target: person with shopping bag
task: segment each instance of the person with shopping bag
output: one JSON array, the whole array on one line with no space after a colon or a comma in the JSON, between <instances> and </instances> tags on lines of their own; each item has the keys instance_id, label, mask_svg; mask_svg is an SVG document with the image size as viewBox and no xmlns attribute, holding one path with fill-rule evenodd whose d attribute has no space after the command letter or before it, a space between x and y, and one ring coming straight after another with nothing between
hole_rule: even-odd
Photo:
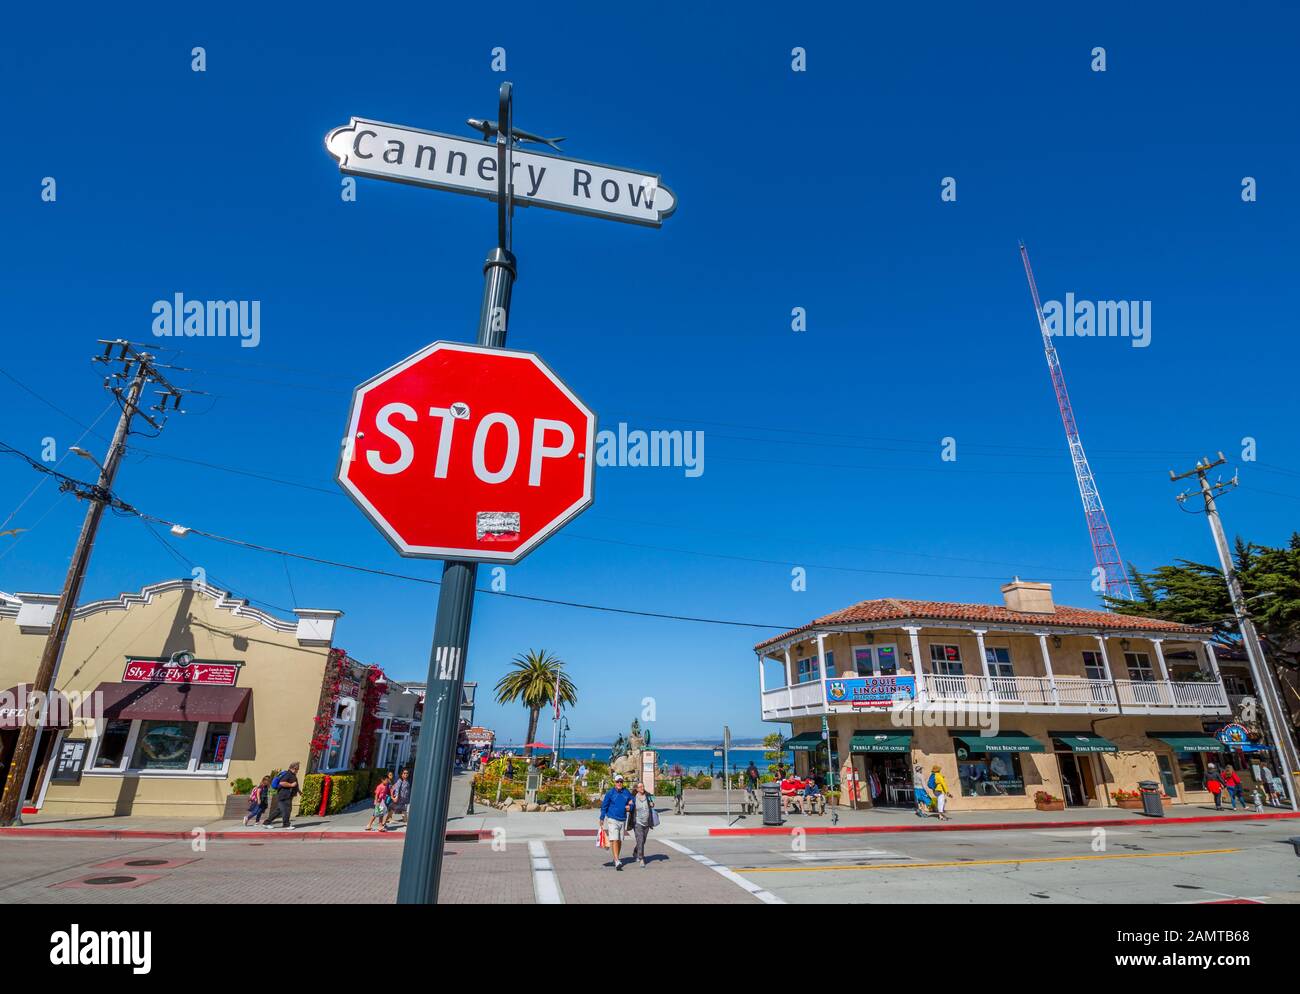
<instances>
[{"instance_id":1,"label":"person with shopping bag","mask_svg":"<svg viewBox=\"0 0 1300 994\"><path fill-rule=\"evenodd\" d=\"M621 773L614 776L614 785L605 793L600 810L600 823L605 845L612 852L614 868L619 871L623 869L621 858L621 846L628 817L628 809L634 802L633 794L625 788L625 779Z\"/></svg>"}]
</instances>

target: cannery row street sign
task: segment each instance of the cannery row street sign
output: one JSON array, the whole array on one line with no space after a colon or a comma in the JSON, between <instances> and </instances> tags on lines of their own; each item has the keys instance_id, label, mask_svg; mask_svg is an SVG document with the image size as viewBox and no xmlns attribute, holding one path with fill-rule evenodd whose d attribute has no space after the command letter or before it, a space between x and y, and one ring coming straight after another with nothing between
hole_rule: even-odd
<instances>
[{"instance_id":1,"label":"cannery row street sign","mask_svg":"<svg viewBox=\"0 0 1300 994\"><path fill-rule=\"evenodd\" d=\"M350 123L327 134L326 149L338 160L341 172L413 184L495 199L499 190L497 144L353 117ZM655 174L513 148L510 172L512 197L519 206L537 206L656 227L675 210L676 198Z\"/></svg>"}]
</instances>

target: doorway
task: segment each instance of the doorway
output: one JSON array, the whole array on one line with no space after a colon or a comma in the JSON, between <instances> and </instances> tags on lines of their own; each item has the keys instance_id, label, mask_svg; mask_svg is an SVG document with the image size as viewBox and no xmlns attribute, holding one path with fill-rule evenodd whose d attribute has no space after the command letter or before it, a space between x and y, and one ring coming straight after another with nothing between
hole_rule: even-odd
<instances>
[{"instance_id":1,"label":"doorway","mask_svg":"<svg viewBox=\"0 0 1300 994\"><path fill-rule=\"evenodd\" d=\"M1096 780L1090 755L1077 755L1072 751L1057 752L1065 803L1072 807L1085 807L1096 799Z\"/></svg>"},{"instance_id":2,"label":"doorway","mask_svg":"<svg viewBox=\"0 0 1300 994\"><path fill-rule=\"evenodd\" d=\"M899 807L906 808L914 806L913 781L911 766L911 753L855 753L860 781L861 800L869 802L872 807Z\"/></svg>"}]
</instances>

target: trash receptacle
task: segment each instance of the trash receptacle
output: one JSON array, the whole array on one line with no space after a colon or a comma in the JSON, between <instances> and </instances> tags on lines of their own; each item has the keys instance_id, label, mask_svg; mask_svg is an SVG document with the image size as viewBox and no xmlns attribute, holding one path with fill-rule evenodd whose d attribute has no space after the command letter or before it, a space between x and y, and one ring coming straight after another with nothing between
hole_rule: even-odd
<instances>
[{"instance_id":1,"label":"trash receptacle","mask_svg":"<svg viewBox=\"0 0 1300 994\"><path fill-rule=\"evenodd\" d=\"M781 800L779 784L764 784L763 789L762 803L763 825L768 826L778 826L782 824Z\"/></svg>"},{"instance_id":2,"label":"trash receptacle","mask_svg":"<svg viewBox=\"0 0 1300 994\"><path fill-rule=\"evenodd\" d=\"M1164 813L1159 784L1152 781L1140 781L1138 785L1143 805L1144 814L1157 817L1163 817Z\"/></svg>"}]
</instances>

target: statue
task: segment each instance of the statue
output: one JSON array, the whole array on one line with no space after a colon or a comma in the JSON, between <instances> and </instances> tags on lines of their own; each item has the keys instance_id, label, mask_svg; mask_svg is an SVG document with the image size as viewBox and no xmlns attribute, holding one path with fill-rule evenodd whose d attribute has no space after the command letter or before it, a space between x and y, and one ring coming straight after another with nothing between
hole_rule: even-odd
<instances>
[{"instance_id":1,"label":"statue","mask_svg":"<svg viewBox=\"0 0 1300 994\"><path fill-rule=\"evenodd\" d=\"M644 744L639 721L633 718L628 736L618 735L611 756L611 770L615 775L620 773L634 781L640 776Z\"/></svg>"}]
</instances>

